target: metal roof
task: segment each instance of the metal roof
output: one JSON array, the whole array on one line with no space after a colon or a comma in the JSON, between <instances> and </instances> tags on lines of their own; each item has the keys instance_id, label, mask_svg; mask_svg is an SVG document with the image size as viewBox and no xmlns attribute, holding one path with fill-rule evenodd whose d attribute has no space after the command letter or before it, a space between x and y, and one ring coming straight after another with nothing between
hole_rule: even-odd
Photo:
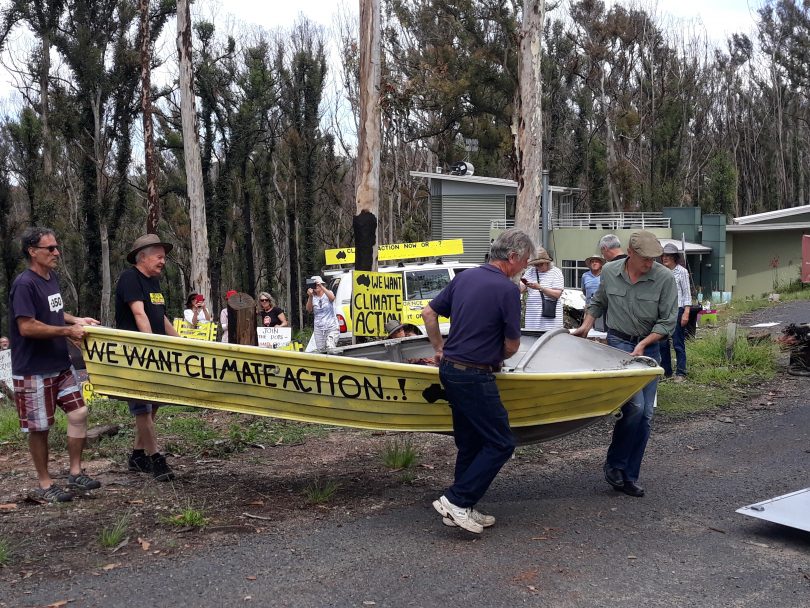
<instances>
[{"instance_id":1,"label":"metal roof","mask_svg":"<svg viewBox=\"0 0 810 608\"><path fill-rule=\"evenodd\" d=\"M788 208L733 218L733 224L750 224L775 219L788 217L799 214L810 213L810 205L801 206Z\"/></svg>"},{"instance_id":2,"label":"metal roof","mask_svg":"<svg viewBox=\"0 0 810 608\"><path fill-rule=\"evenodd\" d=\"M749 232L758 232L796 230L804 229L805 230L810 229L810 222L799 222L795 223L758 224L744 225L731 224L726 226L726 231L734 233Z\"/></svg>"},{"instance_id":3,"label":"metal roof","mask_svg":"<svg viewBox=\"0 0 810 608\"><path fill-rule=\"evenodd\" d=\"M688 241L684 241L685 249L685 254L706 254L711 253L712 248L701 244L693 243ZM663 238L658 238L659 241L663 247L668 244L672 244L676 246L679 252L683 252L682 243L681 239Z\"/></svg>"},{"instance_id":4,"label":"metal roof","mask_svg":"<svg viewBox=\"0 0 810 608\"><path fill-rule=\"evenodd\" d=\"M513 180L472 175L453 175L445 173L410 171L412 177L449 181L455 181L496 186L509 187L517 189L519 183ZM580 191L584 191L584 189L578 188L549 185L550 192L559 193L570 193Z\"/></svg>"}]
</instances>

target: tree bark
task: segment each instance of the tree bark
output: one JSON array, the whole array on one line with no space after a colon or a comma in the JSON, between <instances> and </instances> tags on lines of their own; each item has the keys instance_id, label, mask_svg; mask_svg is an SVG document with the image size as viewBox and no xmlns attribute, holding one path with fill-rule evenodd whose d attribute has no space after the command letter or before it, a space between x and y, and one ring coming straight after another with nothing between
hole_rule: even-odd
<instances>
[{"instance_id":1,"label":"tree bark","mask_svg":"<svg viewBox=\"0 0 810 608\"><path fill-rule=\"evenodd\" d=\"M176 42L179 55L179 75L184 153L191 232L191 283L194 290L208 298L210 294L210 283L208 271L209 261L209 249L203 188L203 183L193 82L193 68L191 59L192 41L189 0L177 0L177 35Z\"/></svg>"},{"instance_id":2,"label":"tree bark","mask_svg":"<svg viewBox=\"0 0 810 608\"><path fill-rule=\"evenodd\" d=\"M380 89L381 80L380 0L360 0L360 130L358 144L356 200L355 232L356 268L363 270L377 270L377 231L379 208L381 129Z\"/></svg>"},{"instance_id":3,"label":"tree bark","mask_svg":"<svg viewBox=\"0 0 810 608\"><path fill-rule=\"evenodd\" d=\"M50 130L49 117L49 103L48 99L49 83L50 57L50 38L47 32L43 31L41 35L42 41L41 45L42 49L42 63L39 76L40 92L40 116L42 124L43 160L43 174L47 182L50 178L53 172L52 147L52 138Z\"/></svg>"},{"instance_id":4,"label":"tree bark","mask_svg":"<svg viewBox=\"0 0 810 608\"><path fill-rule=\"evenodd\" d=\"M147 222L146 229L147 233L157 233L157 227L161 213L157 185L157 177L155 167L155 156L151 93L151 75L150 71L151 57L150 49L151 45L149 12L150 6L150 0L139 0L141 45L140 50L141 72L141 108L142 112L146 179L147 211Z\"/></svg>"},{"instance_id":5,"label":"tree bark","mask_svg":"<svg viewBox=\"0 0 810 608\"><path fill-rule=\"evenodd\" d=\"M543 0L523 0L523 20L520 39L520 51L518 57L518 73L519 83L516 104L516 130L515 134L518 190L516 203L515 226L528 234L536 244L540 242L540 209L542 189L542 71L542 35L545 6Z\"/></svg>"}]
</instances>

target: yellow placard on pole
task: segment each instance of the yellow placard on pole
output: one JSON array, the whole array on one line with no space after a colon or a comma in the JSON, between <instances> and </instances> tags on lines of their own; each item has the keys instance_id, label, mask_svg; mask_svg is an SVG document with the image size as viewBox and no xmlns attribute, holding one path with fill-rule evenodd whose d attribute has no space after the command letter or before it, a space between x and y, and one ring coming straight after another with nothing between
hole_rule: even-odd
<instances>
[{"instance_id":1,"label":"yellow placard on pole","mask_svg":"<svg viewBox=\"0 0 810 608\"><path fill-rule=\"evenodd\" d=\"M463 239L451 239L443 240L380 245L378 251L378 261L386 261L400 259L404 259L464 254ZM325 251L326 265L351 264L355 262L355 247L336 249L329 249Z\"/></svg>"},{"instance_id":2,"label":"yellow placard on pole","mask_svg":"<svg viewBox=\"0 0 810 608\"><path fill-rule=\"evenodd\" d=\"M95 392L92 383L88 381L81 382L81 389L83 398L86 403L93 399L108 399L108 397L99 394Z\"/></svg>"},{"instance_id":3,"label":"yellow placard on pole","mask_svg":"<svg viewBox=\"0 0 810 608\"><path fill-rule=\"evenodd\" d=\"M208 341L216 341L217 335L218 323L201 323L197 328L190 327L183 318L173 318L173 326L178 333L180 337Z\"/></svg>"},{"instance_id":4,"label":"yellow placard on pole","mask_svg":"<svg viewBox=\"0 0 810 608\"><path fill-rule=\"evenodd\" d=\"M352 298L351 302L354 336L385 337L385 323L391 319L400 320L403 306L403 276L398 273L384 273L361 271L352 271Z\"/></svg>"}]
</instances>

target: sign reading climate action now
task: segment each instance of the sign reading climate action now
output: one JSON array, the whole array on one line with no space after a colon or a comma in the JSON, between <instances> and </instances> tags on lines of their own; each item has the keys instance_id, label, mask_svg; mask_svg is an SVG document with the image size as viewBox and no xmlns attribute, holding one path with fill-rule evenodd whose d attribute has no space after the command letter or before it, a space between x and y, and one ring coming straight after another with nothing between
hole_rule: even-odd
<instances>
[{"instance_id":1,"label":"sign reading climate action now","mask_svg":"<svg viewBox=\"0 0 810 608\"><path fill-rule=\"evenodd\" d=\"M398 273L383 273L363 271L352 271L352 298L351 303L354 335L359 336L378 337L387 335L384 327L386 322L392 319L399 321L403 306L403 276Z\"/></svg>"},{"instance_id":2,"label":"sign reading climate action now","mask_svg":"<svg viewBox=\"0 0 810 608\"><path fill-rule=\"evenodd\" d=\"M443 240L380 245L378 249L378 260L383 261L414 258L459 255L464 253L463 239L451 239ZM338 249L330 249L325 251L326 265L351 264L355 262L355 247Z\"/></svg>"}]
</instances>

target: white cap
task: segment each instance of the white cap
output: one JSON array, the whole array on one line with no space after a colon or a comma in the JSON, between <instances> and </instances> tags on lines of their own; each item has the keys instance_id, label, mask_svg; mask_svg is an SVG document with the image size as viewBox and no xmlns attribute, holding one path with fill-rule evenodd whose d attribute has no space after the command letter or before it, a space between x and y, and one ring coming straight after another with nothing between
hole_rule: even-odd
<instances>
[{"instance_id":1,"label":"white cap","mask_svg":"<svg viewBox=\"0 0 810 608\"><path fill-rule=\"evenodd\" d=\"M315 275L310 278L311 283L312 282L318 284L324 284L322 277L318 275Z\"/></svg>"}]
</instances>

